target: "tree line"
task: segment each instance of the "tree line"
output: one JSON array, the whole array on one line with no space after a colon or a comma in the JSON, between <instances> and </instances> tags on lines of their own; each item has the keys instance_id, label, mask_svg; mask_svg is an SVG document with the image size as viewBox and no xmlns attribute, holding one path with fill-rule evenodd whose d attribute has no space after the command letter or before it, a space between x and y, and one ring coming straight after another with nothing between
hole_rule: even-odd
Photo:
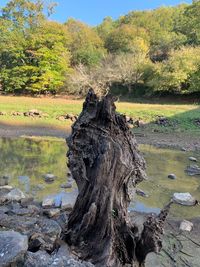
<instances>
[{"instance_id":1,"label":"tree line","mask_svg":"<svg viewBox=\"0 0 200 267\"><path fill-rule=\"evenodd\" d=\"M50 16L54 10L55 4L50 2L47 6L43 0L10 0L6 6L1 9L0 14L0 90L5 93L35 94L44 93L59 93L64 92L68 94L84 95L89 86L93 87L98 94L104 94L111 90L115 90L118 94L123 95L127 93L132 94L147 95L171 93L176 94L200 93L200 1L195 1L191 4L183 4L173 7L161 7L154 10L142 11L133 11L114 20L110 17L106 17L99 26L93 27L71 18L62 24L51 20Z\"/></svg>"}]
</instances>

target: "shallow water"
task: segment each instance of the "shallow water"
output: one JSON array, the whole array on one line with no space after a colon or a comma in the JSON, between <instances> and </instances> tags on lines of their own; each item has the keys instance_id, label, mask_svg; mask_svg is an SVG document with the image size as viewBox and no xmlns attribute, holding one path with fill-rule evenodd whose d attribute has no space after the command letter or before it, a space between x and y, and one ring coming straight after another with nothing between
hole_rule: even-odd
<instances>
[{"instance_id":1,"label":"shallow water","mask_svg":"<svg viewBox=\"0 0 200 267\"><path fill-rule=\"evenodd\" d=\"M67 148L65 142L61 139L51 139L39 138L35 139L25 138L10 139L6 138L0 138L0 175L9 175L10 179L9 184L20 188L25 192L32 195L40 201L46 195L64 192L68 192L70 196L76 189L75 182L72 189L61 189L59 185L66 183L67 179L66 152ZM137 196L136 200L130 205L130 209L147 212L154 212L158 213L163 206L170 200L174 192L190 192L196 199L200 199L200 176L192 177L186 175L184 171L186 166L190 164L188 157L191 156L196 157L200 162L200 154L193 152L184 152L176 150L156 148L148 145L141 145L140 149L144 155L147 163L147 172L149 179L141 183L138 187L146 192L150 196L147 198ZM187 218L195 217L200 215L200 206L192 207L185 207L178 205L173 205L171 212L172 217ZM52 173L58 177L55 180L52 184L45 183L43 176L47 173ZM174 173L178 179L172 180L167 178L169 173Z\"/></svg>"}]
</instances>

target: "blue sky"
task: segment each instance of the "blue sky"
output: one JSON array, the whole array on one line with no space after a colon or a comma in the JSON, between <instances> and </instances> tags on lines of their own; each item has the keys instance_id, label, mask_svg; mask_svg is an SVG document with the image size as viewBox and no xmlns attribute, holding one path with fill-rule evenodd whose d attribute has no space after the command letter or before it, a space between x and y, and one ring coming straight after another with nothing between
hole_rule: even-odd
<instances>
[{"instance_id":1,"label":"blue sky","mask_svg":"<svg viewBox=\"0 0 200 267\"><path fill-rule=\"evenodd\" d=\"M102 21L104 17L109 16L113 17L115 19L120 16L128 13L129 11L136 10L153 9L163 5L168 6L173 6L182 3L191 3L191 0L181 0L183 1L177 0L55 0L58 4L56 9L56 13L52 17L52 19L62 22L65 22L69 16L87 23L91 25L97 25ZM0 6L3 6L9 0L0 0Z\"/></svg>"}]
</instances>

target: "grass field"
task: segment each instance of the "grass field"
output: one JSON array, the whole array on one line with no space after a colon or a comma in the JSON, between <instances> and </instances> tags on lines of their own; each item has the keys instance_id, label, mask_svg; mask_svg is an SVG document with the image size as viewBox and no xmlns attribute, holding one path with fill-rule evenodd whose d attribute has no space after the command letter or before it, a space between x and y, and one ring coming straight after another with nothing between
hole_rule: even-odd
<instances>
[{"instance_id":1,"label":"grass field","mask_svg":"<svg viewBox=\"0 0 200 267\"><path fill-rule=\"evenodd\" d=\"M83 100L76 100L56 98L36 98L26 97L4 96L0 96L0 111L4 111L8 114L0 116L0 123L20 125L40 125L63 128L72 123L69 121L60 121L55 118L58 116L68 113L79 114L82 108ZM200 133L200 127L194 123L195 119L200 119L200 105L172 104L144 104L125 102L120 102L116 104L118 112L131 116L136 119L140 118L142 120L147 123L146 129L152 131L154 130L162 132L177 132ZM33 118L21 116L10 116L13 111L25 112L31 109L38 109L48 114L49 118ZM162 127L153 123L158 115L166 117L169 119L171 126L167 127Z\"/></svg>"}]
</instances>

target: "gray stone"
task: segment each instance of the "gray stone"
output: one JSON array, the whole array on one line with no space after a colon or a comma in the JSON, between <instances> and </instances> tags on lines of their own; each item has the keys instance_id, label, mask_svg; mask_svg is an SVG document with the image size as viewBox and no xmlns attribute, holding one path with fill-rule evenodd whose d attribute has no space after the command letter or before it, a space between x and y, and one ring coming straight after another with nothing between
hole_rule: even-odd
<instances>
[{"instance_id":1,"label":"gray stone","mask_svg":"<svg viewBox=\"0 0 200 267\"><path fill-rule=\"evenodd\" d=\"M17 209L13 209L11 212L14 214L21 216L31 215L34 214L34 210L33 209L23 208L15 208Z\"/></svg>"},{"instance_id":2,"label":"gray stone","mask_svg":"<svg viewBox=\"0 0 200 267\"><path fill-rule=\"evenodd\" d=\"M0 203L4 203L6 201L21 201L24 197L25 199L25 197L24 193L20 190L16 188L15 189L11 189L13 188L8 186L2 186L4 187L0 187Z\"/></svg>"},{"instance_id":3,"label":"gray stone","mask_svg":"<svg viewBox=\"0 0 200 267\"><path fill-rule=\"evenodd\" d=\"M25 198L25 197L24 193L20 190L16 188L14 189L13 189L5 196L6 198L6 200L15 201L19 201L24 198Z\"/></svg>"},{"instance_id":4,"label":"gray stone","mask_svg":"<svg viewBox=\"0 0 200 267\"><path fill-rule=\"evenodd\" d=\"M36 218L38 217L22 216L14 215L10 216L3 214L0 213L0 218L1 226L11 230L13 230L29 236L29 237L36 233L42 234L49 237L53 242L57 239L56 238L60 236L61 232L61 228L56 221L43 217Z\"/></svg>"},{"instance_id":5,"label":"gray stone","mask_svg":"<svg viewBox=\"0 0 200 267\"><path fill-rule=\"evenodd\" d=\"M182 231L188 231L188 232L192 231L193 227L193 223L189 221L185 220L183 220L180 225L180 228L178 228Z\"/></svg>"},{"instance_id":6,"label":"gray stone","mask_svg":"<svg viewBox=\"0 0 200 267\"><path fill-rule=\"evenodd\" d=\"M76 191L68 193L64 192L54 195L50 195L44 198L43 202L42 203L42 207L45 208L61 208L65 210L71 210L73 207L75 203L77 195L77 193Z\"/></svg>"},{"instance_id":7,"label":"gray stone","mask_svg":"<svg viewBox=\"0 0 200 267\"><path fill-rule=\"evenodd\" d=\"M24 256L28 248L28 240L27 236L22 235L19 233L12 231L4 231L0 232L0 266L3 267L17 266L18 263L23 261Z\"/></svg>"},{"instance_id":8,"label":"gray stone","mask_svg":"<svg viewBox=\"0 0 200 267\"><path fill-rule=\"evenodd\" d=\"M143 190L139 189L136 189L136 194L143 197L149 197L147 193L146 194Z\"/></svg>"},{"instance_id":9,"label":"gray stone","mask_svg":"<svg viewBox=\"0 0 200 267\"><path fill-rule=\"evenodd\" d=\"M29 252L27 254L25 260L24 267L45 267L49 266L50 260L50 255L45 251L39 251L35 253Z\"/></svg>"},{"instance_id":10,"label":"gray stone","mask_svg":"<svg viewBox=\"0 0 200 267\"><path fill-rule=\"evenodd\" d=\"M182 146L181 151L186 152L187 150L184 146L183 148Z\"/></svg>"},{"instance_id":11,"label":"gray stone","mask_svg":"<svg viewBox=\"0 0 200 267\"><path fill-rule=\"evenodd\" d=\"M72 210L74 206L76 199L77 196L74 192L73 194L63 193L62 196L62 201L61 208L64 210Z\"/></svg>"},{"instance_id":12,"label":"gray stone","mask_svg":"<svg viewBox=\"0 0 200 267\"><path fill-rule=\"evenodd\" d=\"M49 183L53 182L56 178L56 176L54 174L48 173L44 175L45 182Z\"/></svg>"},{"instance_id":13,"label":"gray stone","mask_svg":"<svg viewBox=\"0 0 200 267\"><path fill-rule=\"evenodd\" d=\"M197 159L194 157L189 157L189 160L195 162L197 162Z\"/></svg>"},{"instance_id":14,"label":"gray stone","mask_svg":"<svg viewBox=\"0 0 200 267\"><path fill-rule=\"evenodd\" d=\"M0 206L0 213L7 213L9 210L10 209L6 206Z\"/></svg>"},{"instance_id":15,"label":"gray stone","mask_svg":"<svg viewBox=\"0 0 200 267\"><path fill-rule=\"evenodd\" d=\"M187 167L185 171L188 175L193 176L195 176L200 175L200 167L197 165L191 165Z\"/></svg>"},{"instance_id":16,"label":"gray stone","mask_svg":"<svg viewBox=\"0 0 200 267\"><path fill-rule=\"evenodd\" d=\"M55 195L50 195L48 196L43 199L42 206L44 208L49 208L54 207L55 201Z\"/></svg>"},{"instance_id":17,"label":"gray stone","mask_svg":"<svg viewBox=\"0 0 200 267\"><path fill-rule=\"evenodd\" d=\"M52 209L44 210L44 214L45 214L50 218L56 216L60 214L60 209L56 208L54 209Z\"/></svg>"},{"instance_id":18,"label":"gray stone","mask_svg":"<svg viewBox=\"0 0 200 267\"><path fill-rule=\"evenodd\" d=\"M13 187L8 185L4 185L6 186L0 186L0 191L6 189L10 191L14 188Z\"/></svg>"},{"instance_id":19,"label":"gray stone","mask_svg":"<svg viewBox=\"0 0 200 267\"><path fill-rule=\"evenodd\" d=\"M190 193L174 193L173 198L174 201L179 204L186 206L191 206L195 205L196 201L194 197L192 197Z\"/></svg>"},{"instance_id":20,"label":"gray stone","mask_svg":"<svg viewBox=\"0 0 200 267\"><path fill-rule=\"evenodd\" d=\"M22 201L20 202L22 206L22 207L26 207L31 204L33 203L34 199L33 197L26 197L20 200Z\"/></svg>"},{"instance_id":21,"label":"gray stone","mask_svg":"<svg viewBox=\"0 0 200 267\"><path fill-rule=\"evenodd\" d=\"M158 258L157 254L152 252L152 253L147 254L147 256L145 262L145 267L161 267L159 258Z\"/></svg>"},{"instance_id":22,"label":"gray stone","mask_svg":"<svg viewBox=\"0 0 200 267\"><path fill-rule=\"evenodd\" d=\"M52 256L51 256L47 253L44 251L39 251L35 253L29 252L27 253L25 261L24 267L94 267L94 265L88 262L80 261L74 259L68 255L66 249L62 250L64 249L61 247L58 252ZM63 250L62 252L60 251Z\"/></svg>"},{"instance_id":23,"label":"gray stone","mask_svg":"<svg viewBox=\"0 0 200 267\"><path fill-rule=\"evenodd\" d=\"M72 183L68 182L69 183L63 184L59 187L64 188L68 189L66 188L72 188L73 187Z\"/></svg>"},{"instance_id":24,"label":"gray stone","mask_svg":"<svg viewBox=\"0 0 200 267\"><path fill-rule=\"evenodd\" d=\"M175 174L170 174L169 173L168 178L173 180L177 178Z\"/></svg>"}]
</instances>

